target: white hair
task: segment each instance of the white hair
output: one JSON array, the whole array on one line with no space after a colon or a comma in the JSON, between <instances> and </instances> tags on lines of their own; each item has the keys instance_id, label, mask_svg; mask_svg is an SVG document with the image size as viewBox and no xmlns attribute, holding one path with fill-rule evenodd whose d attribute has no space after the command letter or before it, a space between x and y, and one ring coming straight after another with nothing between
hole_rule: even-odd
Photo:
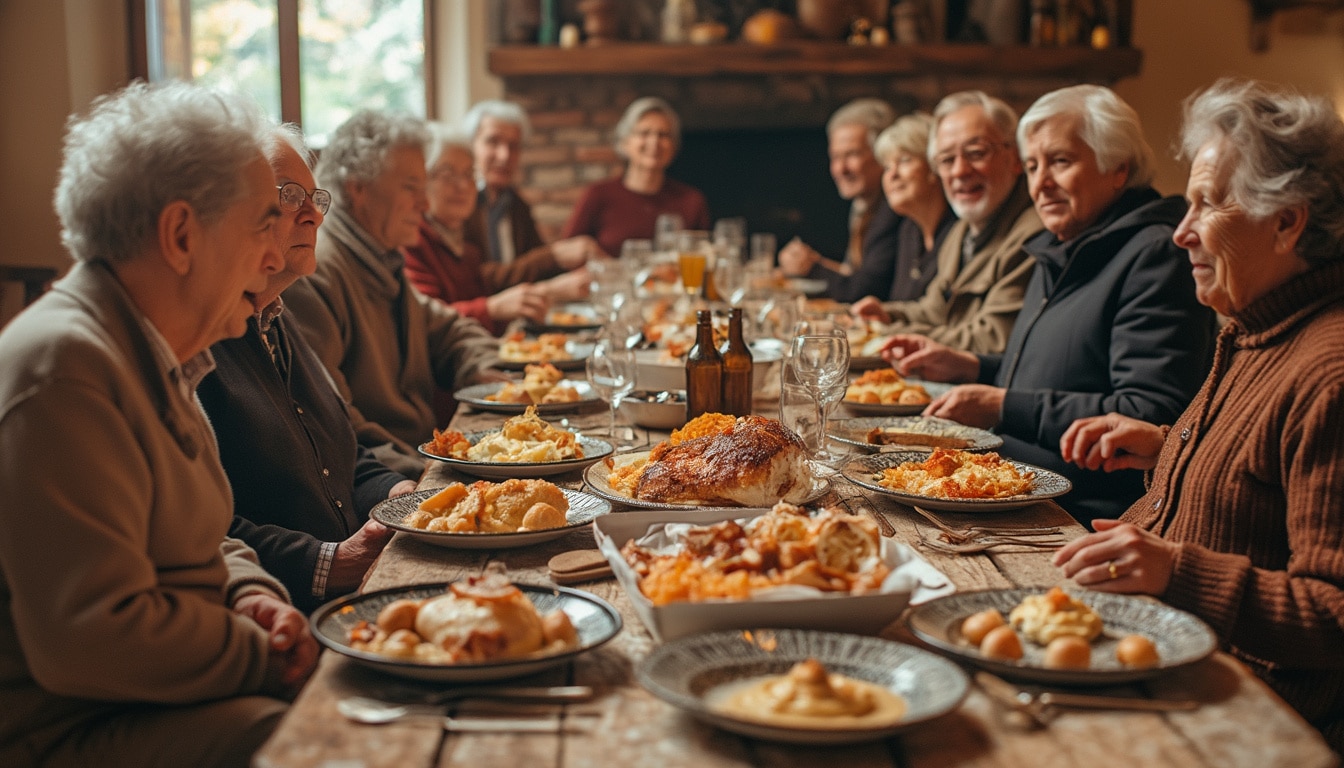
<instances>
[{"instance_id":1,"label":"white hair","mask_svg":"<svg viewBox=\"0 0 1344 768\"><path fill-rule=\"evenodd\" d=\"M361 110L350 117L333 132L326 148L322 151L316 170L317 179L332 195L334 205L344 207L348 204L346 182L369 183L386 170L388 155L394 148L411 147L423 151L430 139L430 133L422 119L406 114L389 114L371 110Z\"/></svg>"},{"instance_id":2,"label":"white hair","mask_svg":"<svg viewBox=\"0 0 1344 768\"><path fill-rule=\"evenodd\" d=\"M206 225L217 221L247 192L242 169L262 157L267 135L273 130L256 104L245 98L182 82L153 85L137 82L118 92L97 98L86 116L70 118L64 142L64 155L53 203L62 226L61 241L77 261L122 262L142 254L155 238L160 214L173 201L185 201Z\"/></svg>"},{"instance_id":3,"label":"white hair","mask_svg":"<svg viewBox=\"0 0 1344 768\"><path fill-rule=\"evenodd\" d=\"M316 158L315 154L307 145L303 132L297 124L291 123L285 123L275 126L263 148L268 160L273 163L278 159L278 151L281 146L288 146L296 152L307 167L311 171L314 166Z\"/></svg>"},{"instance_id":4,"label":"white hair","mask_svg":"<svg viewBox=\"0 0 1344 768\"><path fill-rule=\"evenodd\" d=\"M668 102L658 97L641 97L632 102L627 108L613 130L614 146L618 155L625 157L623 142L633 131L635 126L644 115L650 112L658 112L668 120L672 136L674 150L679 150L681 143L681 125L678 115Z\"/></svg>"},{"instance_id":5,"label":"white hair","mask_svg":"<svg viewBox=\"0 0 1344 768\"><path fill-rule=\"evenodd\" d=\"M924 158L934 126L933 116L923 112L915 112L901 117L879 134L874 144L874 153L879 162L886 165L901 151Z\"/></svg>"},{"instance_id":6,"label":"white hair","mask_svg":"<svg viewBox=\"0 0 1344 768\"><path fill-rule=\"evenodd\" d=\"M895 112L889 104L877 98L857 98L843 105L832 114L827 123L826 132L828 137L841 127L848 125L860 125L867 129L869 147L873 146L879 134L894 123L896 116Z\"/></svg>"},{"instance_id":7,"label":"white hair","mask_svg":"<svg viewBox=\"0 0 1344 768\"><path fill-rule=\"evenodd\" d=\"M432 122L427 124L431 137L426 146L426 170L434 167L445 152L450 149L457 149L465 151L469 155L473 154L471 136L440 122Z\"/></svg>"},{"instance_id":8,"label":"white hair","mask_svg":"<svg viewBox=\"0 0 1344 768\"><path fill-rule=\"evenodd\" d=\"M498 121L520 127L524 139L529 138L531 131L530 122L525 111L516 103L500 100L484 100L474 105L462 119L461 132L470 140L474 140L484 119L488 117Z\"/></svg>"},{"instance_id":9,"label":"white hair","mask_svg":"<svg viewBox=\"0 0 1344 768\"><path fill-rule=\"evenodd\" d=\"M1001 133L1005 141L1012 145L1016 153L1017 113L1005 102L978 90L971 90L950 94L939 101L933 112L934 124L927 150L927 156L931 163L936 153L935 140L937 128L947 116L965 107L976 106L981 108L990 120Z\"/></svg>"},{"instance_id":10,"label":"white hair","mask_svg":"<svg viewBox=\"0 0 1344 768\"><path fill-rule=\"evenodd\" d=\"M1043 95L1020 118L1016 135L1019 149L1024 148L1028 138L1046 121L1059 116L1072 116L1080 120L1079 137L1095 154L1098 168L1102 173L1108 173L1122 165L1127 165L1129 170L1125 188L1142 188L1151 185L1154 172L1154 153L1144 137L1138 114L1111 90L1101 86L1085 84L1062 88Z\"/></svg>"},{"instance_id":11,"label":"white hair","mask_svg":"<svg viewBox=\"0 0 1344 768\"><path fill-rule=\"evenodd\" d=\"M1231 151L1221 162L1233 164L1227 194L1252 218L1263 219L1289 207L1306 206L1308 219L1297 246L1300 257L1315 262L1344 258L1344 124L1328 100L1254 81L1225 78L1186 99L1181 140L1181 157L1191 160L1203 146L1223 139Z\"/></svg>"}]
</instances>

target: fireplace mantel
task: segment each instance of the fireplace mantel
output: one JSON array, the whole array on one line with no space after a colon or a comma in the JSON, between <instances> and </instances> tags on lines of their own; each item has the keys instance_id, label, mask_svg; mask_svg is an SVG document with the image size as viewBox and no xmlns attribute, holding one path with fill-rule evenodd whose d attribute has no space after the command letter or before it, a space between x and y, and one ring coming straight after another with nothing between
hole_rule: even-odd
<instances>
[{"instance_id":1,"label":"fireplace mantel","mask_svg":"<svg viewBox=\"0 0 1344 768\"><path fill-rule=\"evenodd\" d=\"M834 43L798 41L767 46L733 43L706 46L639 43L622 43L566 49L550 46L515 45L495 47L489 51L488 67L493 74L503 77L622 75L653 75L669 77L698 77L728 75L924 76L937 75L1012 77L1062 77L1081 82L1112 82L1138 73L1143 53L1133 48L1092 49L1084 47L1048 48L952 44L857 46Z\"/></svg>"}]
</instances>

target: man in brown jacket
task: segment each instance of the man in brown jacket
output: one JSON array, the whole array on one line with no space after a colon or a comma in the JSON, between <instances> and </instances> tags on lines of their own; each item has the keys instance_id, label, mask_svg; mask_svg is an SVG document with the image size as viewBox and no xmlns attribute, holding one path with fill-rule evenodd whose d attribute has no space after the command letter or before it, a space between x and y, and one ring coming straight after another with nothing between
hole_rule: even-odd
<instances>
[{"instance_id":1,"label":"man in brown jacket","mask_svg":"<svg viewBox=\"0 0 1344 768\"><path fill-rule=\"evenodd\" d=\"M1023 292L1035 262L1021 246L1043 228L1027 192L1015 139L1017 116L1007 104L980 91L966 91L946 96L935 109L935 130L930 147L931 163L939 174L949 203L958 217L938 254L938 273L919 300L882 303L870 296L854 304L853 313L893 324L896 332L922 334L951 347L977 353L1002 353L1021 306Z\"/></svg>"}]
</instances>

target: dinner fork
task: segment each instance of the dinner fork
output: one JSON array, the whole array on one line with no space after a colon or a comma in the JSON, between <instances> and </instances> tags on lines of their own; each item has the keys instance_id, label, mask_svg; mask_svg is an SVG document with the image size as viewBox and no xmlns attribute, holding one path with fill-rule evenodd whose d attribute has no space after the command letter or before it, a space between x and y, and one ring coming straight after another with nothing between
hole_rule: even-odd
<instances>
[{"instance_id":1,"label":"dinner fork","mask_svg":"<svg viewBox=\"0 0 1344 768\"><path fill-rule=\"evenodd\" d=\"M942 531L944 539L953 544L967 543L979 536L1001 537L1007 539L1014 539L1043 536L1052 536L1060 533L1059 527L1035 527L1000 529L974 525L966 526L960 529L949 526L930 512L918 506L912 506L914 510Z\"/></svg>"},{"instance_id":2,"label":"dinner fork","mask_svg":"<svg viewBox=\"0 0 1344 768\"><path fill-rule=\"evenodd\" d=\"M1032 549L1051 549L1059 547L1063 542L1057 539L1045 540L1008 536L984 537L973 540L950 542L927 538L917 531L921 546L948 554L974 554L1001 547L1020 547Z\"/></svg>"}]
</instances>

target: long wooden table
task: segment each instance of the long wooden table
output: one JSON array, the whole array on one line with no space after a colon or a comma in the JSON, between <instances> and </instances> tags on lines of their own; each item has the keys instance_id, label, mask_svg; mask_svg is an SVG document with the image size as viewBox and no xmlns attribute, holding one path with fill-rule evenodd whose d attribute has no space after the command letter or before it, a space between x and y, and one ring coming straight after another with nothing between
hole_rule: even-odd
<instances>
[{"instance_id":1,"label":"long wooden table","mask_svg":"<svg viewBox=\"0 0 1344 768\"><path fill-rule=\"evenodd\" d=\"M368 695L392 682L332 652L324 653L314 676L254 763L258 768L426 768L456 765L490 768L606 766L685 766L692 768L840 765L848 767L919 768L925 766L1054 766L1307 768L1337 765L1339 760L1313 729L1238 662L1223 653L1125 691L1156 698L1192 698L1202 703L1195 711L1163 713L1068 710L1044 728L1033 729L974 687L960 709L885 741L849 747L809 748L744 739L703 724L642 690L633 678L633 667L655 644L614 579L577 585L609 601L622 615L625 627L612 642L564 667L522 679L519 684L582 684L599 688L600 696L587 704L533 708L535 715L584 724L584 732L552 734L445 734L432 719L420 719L379 726L354 724L337 713L336 702L347 695ZM366 578L365 591L417 583L442 582L480 573L491 560L502 560L519 583L549 584L547 562L555 553L597 547L586 528L532 548L496 551L444 550L398 533ZM1061 575L1041 550L952 556L924 549L920 552L963 590L1020 587L1041 588L1061 583ZM824 501L873 516L885 534L912 543L938 535L931 525L907 507L869 494L838 477ZM1013 517L1023 525L1062 525L1072 538L1084 532L1058 505L1046 501ZM496 426L500 416L459 411L453 426L465 431ZM438 487L460 478L436 462L427 471L421 487ZM606 413L588 413L570 418L589 429L605 425ZM580 472L551 479L567 487L580 487ZM912 642L898 621L883 634Z\"/></svg>"}]
</instances>

